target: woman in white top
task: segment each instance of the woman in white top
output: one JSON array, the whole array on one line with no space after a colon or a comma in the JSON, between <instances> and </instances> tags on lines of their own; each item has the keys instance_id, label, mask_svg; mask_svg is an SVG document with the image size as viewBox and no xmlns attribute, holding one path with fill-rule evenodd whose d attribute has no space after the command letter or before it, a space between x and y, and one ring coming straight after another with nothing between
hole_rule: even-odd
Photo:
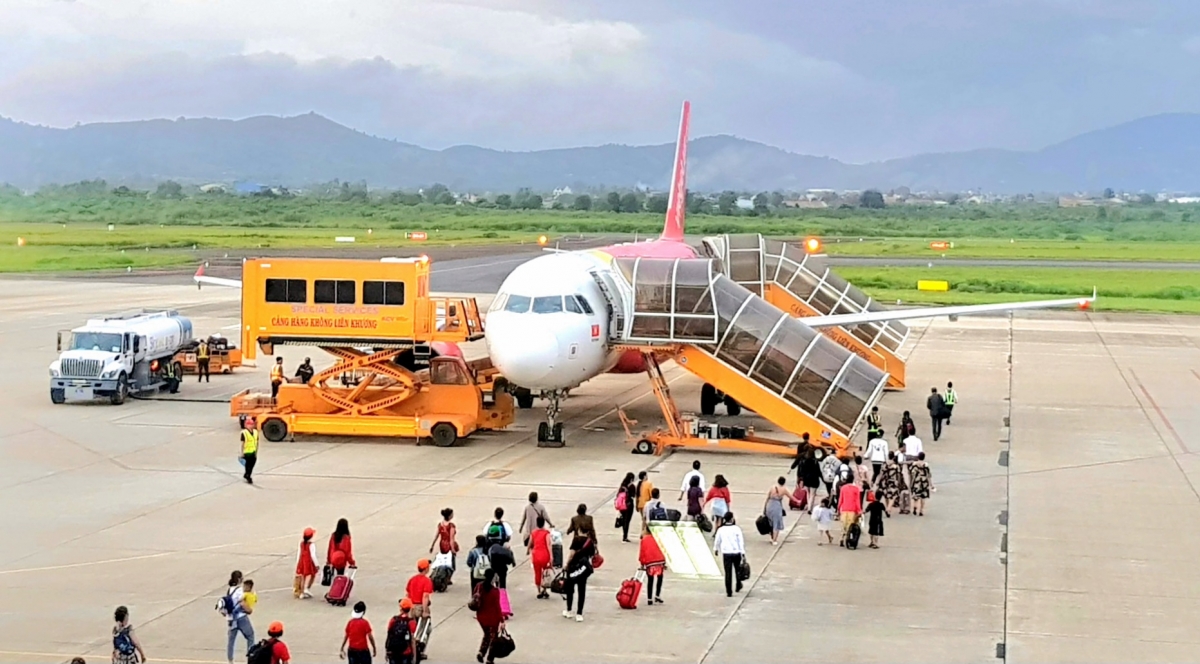
<instances>
[{"instance_id":1,"label":"woman in white top","mask_svg":"<svg viewBox=\"0 0 1200 664\"><path fill-rule=\"evenodd\" d=\"M744 535L740 527L736 523L732 512L727 512L722 526L716 530L714 538L714 554L720 555L723 561L726 593L728 597L732 597L734 592L734 584L736 580L736 592L740 592L744 586L741 579L737 577L737 569L742 563L745 553Z\"/></svg>"}]
</instances>

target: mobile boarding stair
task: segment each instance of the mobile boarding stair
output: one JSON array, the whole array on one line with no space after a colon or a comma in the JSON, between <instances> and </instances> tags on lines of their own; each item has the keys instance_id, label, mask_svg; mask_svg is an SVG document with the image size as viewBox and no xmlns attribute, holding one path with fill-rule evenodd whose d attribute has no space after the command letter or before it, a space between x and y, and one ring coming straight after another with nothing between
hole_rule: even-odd
<instances>
[{"instance_id":1,"label":"mobile boarding stair","mask_svg":"<svg viewBox=\"0 0 1200 664\"><path fill-rule=\"evenodd\" d=\"M615 313L610 337L622 346L643 351L651 381L666 420L666 428L634 434L632 421L620 413L627 432L639 453L659 453L670 447L720 448L793 455L796 442L769 439L704 422L677 409L659 365L668 358L795 437L809 432L812 444L836 450L842 457L852 454L851 438L886 386L889 375L721 273L714 259L617 258L614 263L616 276L605 290Z\"/></svg>"},{"instance_id":2,"label":"mobile boarding stair","mask_svg":"<svg viewBox=\"0 0 1200 664\"><path fill-rule=\"evenodd\" d=\"M832 271L823 257L807 253L802 247L754 234L707 236L702 242L706 254L720 262L720 271L731 279L785 312L798 317L849 314L878 311L884 308L860 290ZM830 326L821 329L822 333L889 374L888 389L904 389L906 380L905 361L900 352L909 334L909 327L897 321L860 324L847 327Z\"/></svg>"}]
</instances>

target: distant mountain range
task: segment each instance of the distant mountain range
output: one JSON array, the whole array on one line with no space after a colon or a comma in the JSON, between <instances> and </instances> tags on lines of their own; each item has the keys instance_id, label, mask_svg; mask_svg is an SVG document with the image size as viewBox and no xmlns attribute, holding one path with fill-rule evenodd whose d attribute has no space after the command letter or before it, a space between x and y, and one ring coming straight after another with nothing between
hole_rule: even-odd
<instances>
[{"instance_id":1,"label":"distant mountain range","mask_svg":"<svg viewBox=\"0 0 1200 664\"><path fill-rule=\"evenodd\" d=\"M329 180L366 181L373 187L416 187L440 182L457 191L511 191L523 187L545 190L563 186L666 187L670 175L673 145L602 146L511 153L464 145L437 151L361 133L314 114L292 117L261 116L242 120L186 119L87 124L67 129L44 128L0 118L0 180L24 188L98 178L117 183L145 183L171 179L190 184L243 181L296 187ZM697 191L897 188L948 191L980 190L999 193L1098 191L1107 187L1130 191L1200 191L1200 114L1163 114L1076 136L1038 151L1026 152L991 149L923 155L868 164L849 164L828 158L802 155L727 135L693 139L689 149L689 186Z\"/></svg>"}]
</instances>

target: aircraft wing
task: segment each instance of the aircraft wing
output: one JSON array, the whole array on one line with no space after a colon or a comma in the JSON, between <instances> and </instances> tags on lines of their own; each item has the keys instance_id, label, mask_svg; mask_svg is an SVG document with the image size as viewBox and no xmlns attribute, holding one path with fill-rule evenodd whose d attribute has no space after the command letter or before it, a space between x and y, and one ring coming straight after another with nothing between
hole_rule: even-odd
<instances>
[{"instance_id":1,"label":"aircraft wing","mask_svg":"<svg viewBox=\"0 0 1200 664\"><path fill-rule=\"evenodd\" d=\"M847 327L867 323L948 316L957 316L1028 309L1075 307L1086 309L1098 298L1095 289L1090 297L989 304L915 308L808 317L798 319L811 327L817 328L835 326Z\"/></svg>"},{"instance_id":2,"label":"aircraft wing","mask_svg":"<svg viewBox=\"0 0 1200 664\"><path fill-rule=\"evenodd\" d=\"M197 284L198 288L205 284L226 287L236 288L240 289L242 285L239 280L205 276L205 267L202 263L193 277L193 281Z\"/></svg>"}]
</instances>

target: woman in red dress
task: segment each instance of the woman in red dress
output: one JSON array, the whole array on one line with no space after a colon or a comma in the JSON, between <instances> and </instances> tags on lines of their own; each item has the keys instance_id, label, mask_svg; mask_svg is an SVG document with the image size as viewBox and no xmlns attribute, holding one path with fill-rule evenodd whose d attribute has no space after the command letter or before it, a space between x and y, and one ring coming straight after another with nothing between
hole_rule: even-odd
<instances>
[{"instance_id":1,"label":"woman in red dress","mask_svg":"<svg viewBox=\"0 0 1200 664\"><path fill-rule=\"evenodd\" d=\"M550 598L546 587L548 584L544 577L546 572L551 566L552 559L550 541L550 532L545 526L545 518L539 515L536 520L536 528L530 533L530 549L535 585L538 591L537 598L542 599Z\"/></svg>"},{"instance_id":2,"label":"woman in red dress","mask_svg":"<svg viewBox=\"0 0 1200 664\"><path fill-rule=\"evenodd\" d=\"M294 586L294 597L307 599L312 597L310 590L318 572L316 547L312 540L315 535L314 528L305 528L299 550L298 559L296 567L296 578Z\"/></svg>"},{"instance_id":3,"label":"woman in red dress","mask_svg":"<svg viewBox=\"0 0 1200 664\"><path fill-rule=\"evenodd\" d=\"M647 593L647 604L651 605L655 603L662 604L661 594L666 562L666 558L653 535L647 533L641 537L639 556L639 563L647 575L646 589Z\"/></svg>"},{"instance_id":4,"label":"woman in red dress","mask_svg":"<svg viewBox=\"0 0 1200 664\"><path fill-rule=\"evenodd\" d=\"M326 562L339 574L344 574L347 567L357 567L352 550L352 542L347 519L343 518L338 520L335 530L331 536L328 545Z\"/></svg>"},{"instance_id":5,"label":"woman in red dress","mask_svg":"<svg viewBox=\"0 0 1200 664\"><path fill-rule=\"evenodd\" d=\"M456 555L460 549L457 540L457 528L453 521L454 511L450 508L445 508L440 513L444 520L438 524L434 539L429 550L433 554L436 546L440 554L450 554L452 572L456 570Z\"/></svg>"}]
</instances>

